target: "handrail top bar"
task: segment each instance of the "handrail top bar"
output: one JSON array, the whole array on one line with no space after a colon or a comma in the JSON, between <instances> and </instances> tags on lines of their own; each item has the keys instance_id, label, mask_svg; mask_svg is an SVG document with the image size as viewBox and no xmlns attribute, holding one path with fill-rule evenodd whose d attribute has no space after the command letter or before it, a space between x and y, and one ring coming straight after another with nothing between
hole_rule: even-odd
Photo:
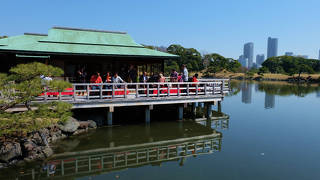
<instances>
[{"instance_id":1,"label":"handrail top bar","mask_svg":"<svg viewBox=\"0 0 320 180\"><path fill-rule=\"evenodd\" d=\"M197 84L201 84L218 83L222 83L222 81L218 81L210 82L212 81L208 82L208 81L206 82L155 82L139 83L126 83L128 82L122 83L72 83L72 85L83 85L81 86L88 85L159 85L157 84L161 85L168 84L174 85L178 84L185 85L190 84L192 85Z\"/></svg>"},{"instance_id":2,"label":"handrail top bar","mask_svg":"<svg viewBox=\"0 0 320 180\"><path fill-rule=\"evenodd\" d=\"M199 81L227 81L231 80L227 78L215 79L207 78L209 79L205 78L200 78Z\"/></svg>"}]
</instances>

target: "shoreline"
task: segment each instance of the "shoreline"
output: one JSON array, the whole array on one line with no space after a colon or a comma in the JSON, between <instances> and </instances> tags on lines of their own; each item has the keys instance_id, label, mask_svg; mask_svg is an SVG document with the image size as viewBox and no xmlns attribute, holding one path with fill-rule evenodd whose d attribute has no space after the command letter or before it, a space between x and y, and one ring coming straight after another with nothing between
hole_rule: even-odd
<instances>
[{"instance_id":1,"label":"shoreline","mask_svg":"<svg viewBox=\"0 0 320 180\"><path fill-rule=\"evenodd\" d=\"M0 169L12 167L12 166L31 162L39 160L43 160L52 156L54 153L51 145L59 140L64 139L68 137L81 134L97 128L97 124L92 120L84 121L79 121L71 117L67 122L63 125L56 124L49 127L45 128L29 133L25 136L15 136L13 135L1 137L0 142Z\"/></svg>"},{"instance_id":2,"label":"shoreline","mask_svg":"<svg viewBox=\"0 0 320 180\"><path fill-rule=\"evenodd\" d=\"M226 78L232 80L245 80L264 81L277 81L282 82L297 83L305 83L316 84L320 83L320 74L301 74L301 76L302 77L298 78L298 75L292 76L290 76L282 74L275 74L267 73L263 75L254 74L251 76L249 76L244 73L216 73L215 75L205 76L202 77L207 78Z\"/></svg>"}]
</instances>

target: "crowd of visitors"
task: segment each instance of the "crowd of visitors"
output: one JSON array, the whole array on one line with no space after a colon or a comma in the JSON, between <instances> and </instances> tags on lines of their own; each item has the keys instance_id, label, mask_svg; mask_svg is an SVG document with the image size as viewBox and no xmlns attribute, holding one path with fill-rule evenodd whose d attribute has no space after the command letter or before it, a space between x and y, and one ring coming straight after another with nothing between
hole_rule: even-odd
<instances>
[{"instance_id":1,"label":"crowd of visitors","mask_svg":"<svg viewBox=\"0 0 320 180\"><path fill-rule=\"evenodd\" d=\"M110 72L108 72L102 77L99 72L95 72L90 78L89 82L92 83L122 83L126 82L133 83L138 82L142 83L153 82L158 82L165 83L166 81L166 77L162 74L164 73L153 74L150 76L148 76L147 72L143 72L141 76L138 79L137 75L137 71L135 67L131 65L127 73L125 75L123 71L122 70L120 74L117 72L113 73L112 77ZM198 82L198 74L196 74L191 78L188 77L188 71L186 65L182 65L181 72L182 73L178 73L175 69L172 69L170 76L168 80L171 82ZM78 83L82 83L86 82L87 74L84 70L85 69L81 69L77 71L76 75L76 79ZM92 89L96 89L100 86L92 86ZM125 80L121 77L123 76L127 77L125 82Z\"/></svg>"}]
</instances>

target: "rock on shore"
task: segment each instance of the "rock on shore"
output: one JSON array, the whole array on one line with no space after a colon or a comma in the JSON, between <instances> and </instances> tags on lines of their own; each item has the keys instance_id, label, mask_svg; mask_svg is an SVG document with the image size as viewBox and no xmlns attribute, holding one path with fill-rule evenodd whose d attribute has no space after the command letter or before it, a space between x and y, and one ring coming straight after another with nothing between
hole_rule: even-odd
<instances>
[{"instance_id":1,"label":"rock on shore","mask_svg":"<svg viewBox=\"0 0 320 180\"><path fill-rule=\"evenodd\" d=\"M97 127L95 122L90 120L88 121L78 121L72 117L62 125L53 125L47 128L42 129L38 131L30 133L24 137L5 137L0 140L0 168L1 168L16 164L16 163L25 161L26 162L43 159L49 157L53 154L53 150L51 149L50 144L51 143L69 136L85 132L89 129L93 129Z\"/></svg>"}]
</instances>

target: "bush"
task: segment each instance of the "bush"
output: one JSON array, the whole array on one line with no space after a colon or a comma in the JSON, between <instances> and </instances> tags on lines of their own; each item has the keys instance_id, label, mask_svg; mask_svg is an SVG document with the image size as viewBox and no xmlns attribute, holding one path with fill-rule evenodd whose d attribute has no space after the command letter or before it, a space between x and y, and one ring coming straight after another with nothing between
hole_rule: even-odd
<instances>
[{"instance_id":1,"label":"bush","mask_svg":"<svg viewBox=\"0 0 320 180\"><path fill-rule=\"evenodd\" d=\"M30 102L37 96L42 93L45 87L61 92L66 88L71 86L71 84L67 82L59 80L53 80L49 82L43 82L40 77L40 75L47 76L59 76L63 74L63 70L59 68L36 62L32 63L26 64L20 64L10 69L10 74L0 74L0 90L1 94L0 103L0 135L9 134L15 134L20 135L40 129L67 120L71 115L71 104L62 102L53 102L45 104L40 104L36 105L36 110L32 110ZM7 113L6 110L13 107L18 104L24 104L29 111L18 113Z\"/></svg>"},{"instance_id":2,"label":"bush","mask_svg":"<svg viewBox=\"0 0 320 180\"><path fill-rule=\"evenodd\" d=\"M72 105L68 103L60 102L52 102L50 103L37 105L37 109L32 111L28 111L19 113L0 113L0 136L7 135L14 135L21 136L30 132L38 130L42 128L48 127L53 124L62 123L66 121L72 114L70 110L71 110Z\"/></svg>"}]
</instances>

